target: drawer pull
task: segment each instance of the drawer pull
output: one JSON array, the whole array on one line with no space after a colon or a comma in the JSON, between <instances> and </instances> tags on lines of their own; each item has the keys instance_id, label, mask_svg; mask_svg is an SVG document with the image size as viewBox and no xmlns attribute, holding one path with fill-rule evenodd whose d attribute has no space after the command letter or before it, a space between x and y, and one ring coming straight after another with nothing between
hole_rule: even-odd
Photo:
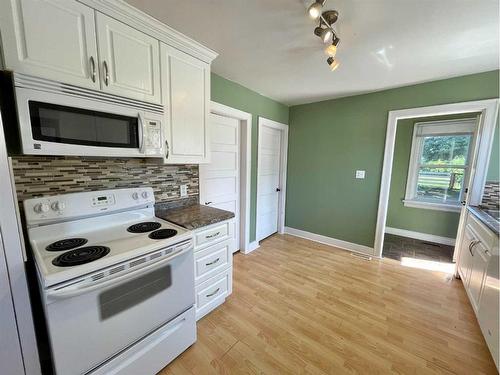
<instances>
[{"instance_id":1,"label":"drawer pull","mask_svg":"<svg viewBox=\"0 0 500 375\"><path fill-rule=\"evenodd\" d=\"M206 297L211 297L218 293L220 289L220 287L215 290L215 291L211 293L206 295Z\"/></svg>"},{"instance_id":2,"label":"drawer pull","mask_svg":"<svg viewBox=\"0 0 500 375\"><path fill-rule=\"evenodd\" d=\"M213 238L219 235L220 233L220 231L213 234L209 235L207 235L204 237L207 239Z\"/></svg>"},{"instance_id":3,"label":"drawer pull","mask_svg":"<svg viewBox=\"0 0 500 375\"><path fill-rule=\"evenodd\" d=\"M218 261L219 263L220 258L220 257L211 262L207 263L206 262L206 266L209 266L217 263Z\"/></svg>"}]
</instances>

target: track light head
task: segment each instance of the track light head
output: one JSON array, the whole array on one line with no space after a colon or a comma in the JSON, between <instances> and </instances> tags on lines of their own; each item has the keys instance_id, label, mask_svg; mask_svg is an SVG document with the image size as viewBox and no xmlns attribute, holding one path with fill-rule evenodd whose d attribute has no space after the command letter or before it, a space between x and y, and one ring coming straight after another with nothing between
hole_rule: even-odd
<instances>
[{"instance_id":1,"label":"track light head","mask_svg":"<svg viewBox=\"0 0 500 375\"><path fill-rule=\"evenodd\" d=\"M314 34L321 38L324 43L328 43L330 39L331 37L332 39L333 34L332 30L329 28L324 28L320 26L319 26L314 29Z\"/></svg>"},{"instance_id":2,"label":"track light head","mask_svg":"<svg viewBox=\"0 0 500 375\"><path fill-rule=\"evenodd\" d=\"M333 57L329 57L327 60L327 64L329 65L331 71L333 71L337 69L339 65L339 63L337 59L336 61Z\"/></svg>"},{"instance_id":3,"label":"track light head","mask_svg":"<svg viewBox=\"0 0 500 375\"><path fill-rule=\"evenodd\" d=\"M340 39L335 35L334 34L332 44L326 47L325 50L325 54L333 58L334 57L335 57L337 50L337 46L340 41Z\"/></svg>"},{"instance_id":4,"label":"track light head","mask_svg":"<svg viewBox=\"0 0 500 375\"><path fill-rule=\"evenodd\" d=\"M321 12L324 4L326 1L327 0L315 0L313 4L310 5L307 11L307 12L310 17L311 18L316 20L321 16Z\"/></svg>"}]
</instances>

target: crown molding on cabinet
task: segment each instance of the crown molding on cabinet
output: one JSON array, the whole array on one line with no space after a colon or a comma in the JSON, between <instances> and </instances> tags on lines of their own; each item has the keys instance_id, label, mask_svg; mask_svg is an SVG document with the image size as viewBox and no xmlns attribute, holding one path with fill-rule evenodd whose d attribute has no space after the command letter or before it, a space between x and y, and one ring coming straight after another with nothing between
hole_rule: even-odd
<instances>
[{"instance_id":1,"label":"crown molding on cabinet","mask_svg":"<svg viewBox=\"0 0 500 375\"><path fill-rule=\"evenodd\" d=\"M219 54L204 46L200 43L179 32L122 0L77 0L80 2L94 9L129 25L163 42L207 63L211 63Z\"/></svg>"}]
</instances>

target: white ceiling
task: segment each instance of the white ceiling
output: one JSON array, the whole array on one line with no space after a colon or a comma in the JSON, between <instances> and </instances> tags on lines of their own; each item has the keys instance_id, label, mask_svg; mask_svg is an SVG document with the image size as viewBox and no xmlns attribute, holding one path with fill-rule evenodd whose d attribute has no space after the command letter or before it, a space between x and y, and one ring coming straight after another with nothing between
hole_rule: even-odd
<instances>
[{"instance_id":1,"label":"white ceiling","mask_svg":"<svg viewBox=\"0 0 500 375\"><path fill-rule=\"evenodd\" d=\"M223 77L239 83L259 93L289 105L298 104L363 93L428 81L498 69L499 65L499 0L328 0L324 9L336 9L341 14L335 28L341 40L337 56L342 65L334 72L329 71L321 40L312 33L316 23L306 16L304 0L126 0L131 4L219 53L219 57L214 61L212 70Z\"/></svg>"}]
</instances>

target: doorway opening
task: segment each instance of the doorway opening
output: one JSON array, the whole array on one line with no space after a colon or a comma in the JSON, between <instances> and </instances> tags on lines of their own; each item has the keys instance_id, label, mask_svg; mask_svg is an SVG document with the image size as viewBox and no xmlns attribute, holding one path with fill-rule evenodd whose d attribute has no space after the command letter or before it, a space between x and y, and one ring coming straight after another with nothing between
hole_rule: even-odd
<instances>
[{"instance_id":1,"label":"doorway opening","mask_svg":"<svg viewBox=\"0 0 500 375\"><path fill-rule=\"evenodd\" d=\"M412 118L399 120L397 125L387 217L382 257L398 260L405 265L453 273L453 251L462 207L461 202L465 200L470 173L471 160L474 153L474 145L481 113L470 113L440 116Z\"/></svg>"},{"instance_id":2,"label":"doorway opening","mask_svg":"<svg viewBox=\"0 0 500 375\"><path fill-rule=\"evenodd\" d=\"M487 100L392 111L389 114L375 241L375 254L380 257L384 256L398 260L402 265L455 274L455 244L459 244L467 205L478 205L481 201L492 145L498 106L497 99Z\"/></svg>"}]
</instances>

